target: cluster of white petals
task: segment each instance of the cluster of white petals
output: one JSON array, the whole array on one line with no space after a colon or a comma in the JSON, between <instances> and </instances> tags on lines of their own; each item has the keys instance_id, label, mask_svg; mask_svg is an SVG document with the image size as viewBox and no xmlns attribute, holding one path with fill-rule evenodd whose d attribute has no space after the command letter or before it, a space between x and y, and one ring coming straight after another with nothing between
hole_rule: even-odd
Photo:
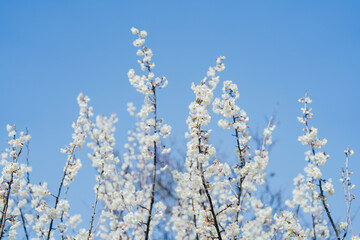
<instances>
[{"instance_id":1,"label":"cluster of white petals","mask_svg":"<svg viewBox=\"0 0 360 240\"><path fill-rule=\"evenodd\" d=\"M167 78L155 76L152 50L144 45L147 32L133 27L130 32L138 37L133 42L142 74L137 74L133 68L128 71L129 83L144 96L143 104L137 109L133 103L127 103L127 111L135 120L134 129L128 131L124 154L118 154L115 137L116 125L119 120L115 113L108 116L99 115L93 118L93 109L89 104L90 98L80 93L77 99L80 110L77 120L72 124L73 132L71 142L59 151L67 157L56 192L50 191L46 182L34 183L30 181L29 150L30 135L26 132L18 132L15 125L7 125L8 145L0 155L1 174L0 181L0 239L65 240L121 239L125 240L174 239L217 239L222 240L251 239L343 239L360 240L353 230L350 208L355 196L353 192L355 185L351 180L353 173L349 169L350 158L355 152L348 147L344 152L346 158L340 181L343 185L347 210L345 218L337 222L332 213L328 198L336 193L332 178L326 178L322 170L331 156L322 150L328 141L318 137L318 129L309 125L313 115L308 105L313 101L306 95L298 101L305 105L301 108L302 114L297 120L303 125L303 133L297 140L306 147L304 172L299 174L293 180L292 199L274 204L280 197L270 193L266 169L269 162L269 150L273 144L274 118L270 118L261 138L255 138L257 146L253 147L253 140L249 130L249 116L236 103L240 96L237 84L232 81L223 81L222 96L214 99L216 87L221 82L218 74L225 70L224 56L217 57L215 66L209 68L205 77L198 84L192 83L191 87L196 97L189 105L189 115L186 121L189 130L184 135L187 139L186 154L179 163L166 142L173 128L158 116L157 91L167 86ZM67 197L71 183L75 181L84 163L74 155L85 146L88 146L88 156L95 173L94 197L90 216L80 228L81 214L69 214L73 210ZM233 155L235 164L219 154L210 140L211 106L214 113L221 117L217 124L221 128L232 132L235 148Z\"/></svg>"},{"instance_id":2,"label":"cluster of white petals","mask_svg":"<svg viewBox=\"0 0 360 240\"><path fill-rule=\"evenodd\" d=\"M182 172L174 171L173 174L175 180L178 184L175 191L179 199L179 204L173 208L170 223L172 230L176 232L176 239L199 239L211 237L211 231L217 237L220 233L217 221L221 219L221 216L217 216L213 213L219 210L222 206L226 206L226 193L228 185L225 179L232 173L227 163L221 163L216 159L210 164L210 160L215 158L216 150L209 142L211 130L205 130L205 128L210 122L211 118L208 110L211 104L213 96L213 92L219 82L219 77L215 74L222 71L226 68L222 62L226 57L218 57L216 63L216 67L210 67L205 78L196 86L193 82L191 87L195 95L195 100L189 104L189 115L186 122L188 125L188 132L184 135L190 139L187 144L187 151L185 163L186 171ZM214 184L210 183L211 179L215 179Z\"/></svg>"},{"instance_id":3,"label":"cluster of white petals","mask_svg":"<svg viewBox=\"0 0 360 240\"><path fill-rule=\"evenodd\" d=\"M146 73L138 76L133 68L129 70L128 75L131 85L139 92L145 95L143 104L137 113L133 103L128 103L127 108L130 115L136 118L136 128L128 132L128 141L125 145L125 151L121 163L118 157L114 155L114 146L115 140L113 136L114 126L117 120L113 119L99 118L97 122L97 126L93 131L93 142L90 146L95 150L91 157L94 167L99 168L98 183L99 187L95 189L104 205L100 217L100 228L96 236L105 239L144 239L144 233L150 237L156 226L164 219L165 205L160 201L155 200L154 191L156 174L160 174L166 167L165 165L159 170L161 156L169 153L171 149L165 146L160 139L169 137L172 128L162 120L157 118L156 90L166 87L168 82L164 76L160 78L155 76L153 72L155 65L152 61L153 54L151 49L144 46L147 33L132 27L131 32L139 37L132 43L138 48L137 55L141 58L138 62L142 71Z\"/></svg>"},{"instance_id":4,"label":"cluster of white petals","mask_svg":"<svg viewBox=\"0 0 360 240\"><path fill-rule=\"evenodd\" d=\"M322 174L321 169L330 157L327 153L319 150L326 145L327 140L318 138L318 130L313 127L309 127L309 121L313 116L311 110L308 106L312 101L307 95L299 100L299 102L303 103L304 107L301 108L303 116L297 118L304 126L304 134L297 139L303 144L310 147L311 149L305 153L305 159L308 163L304 169L305 175L299 174L294 180L295 187L293 191L293 198L291 201L287 200L286 205L298 212L300 208L305 214L309 214L312 222L312 227L308 228L304 227L305 236L309 238L313 238L328 239L332 230L338 239L342 239L341 234L345 237L347 233L347 222L350 221L348 216L346 222L340 223L338 227L336 225L330 211L331 206L327 202L328 197L335 193L334 187L331 178L325 179ZM352 197L345 183L344 186L345 193L349 210ZM346 165L346 170L342 172L344 177L349 172ZM350 155L350 152L345 151L346 156ZM346 181L346 177L341 179L342 181Z\"/></svg>"},{"instance_id":5,"label":"cluster of white petals","mask_svg":"<svg viewBox=\"0 0 360 240\"><path fill-rule=\"evenodd\" d=\"M237 146L235 152L239 162L232 169L228 164L217 159L215 149L209 142L210 131L203 128L210 123L211 118L208 110L213 97L213 92L220 79L214 74L223 70L224 66L221 61L225 58L220 56L217 60L217 66L209 68L207 75L199 85L191 84L196 98L189 106L190 112L187 122L189 131L185 136L191 138L187 144L187 154L185 162L186 172L173 171L174 179L178 184L175 191L179 199L179 204L173 208L170 224L172 230L176 232L176 239L237 239L241 238L250 239L269 239L273 237L272 218L272 208L264 204L251 193L256 191L256 185L262 185L266 176L265 171L268 161L268 153L265 146L271 144L271 134L275 127L271 121L264 131L263 144L261 149L255 151L255 156L251 156L248 143L251 139L247 131L249 119L245 111L241 109L236 105L235 101L239 96L237 85L230 81L224 81L222 99L216 98L213 102L213 111L224 116L217 124L224 129L234 128Z\"/></svg>"},{"instance_id":6,"label":"cluster of white petals","mask_svg":"<svg viewBox=\"0 0 360 240\"><path fill-rule=\"evenodd\" d=\"M54 229L56 229L63 238L68 237L67 232L69 226L68 221L74 221L69 213L70 205L68 201L60 195L63 187L68 188L69 184L73 181L82 165L80 159L76 159L74 153L76 148L81 149L85 142L88 132L91 128L91 123L90 119L93 115L92 108L88 106L89 98L80 94L78 97L78 103L80 108L78 120L72 124L74 131L72 136L72 140L66 148L60 149L62 153L66 154L67 160L63 171L63 175L58 192L52 195L48 189L46 182L38 184L30 183L29 174L31 167L27 164L20 164L18 161L24 146L30 139L30 134L22 132L18 138L16 136L16 130L15 126L7 125L7 130L10 138L8 151L2 154L1 164L4 165L2 172L1 185L9 190L2 192L1 196L5 200L0 202L0 207L7 213L1 217L1 235L3 235L6 221L10 223L9 234L9 239L15 239L17 235L17 229L22 224L24 229L27 229L26 236L28 236L28 231L32 231L38 237L33 239L54 239ZM13 159L10 163L7 159L9 156ZM76 222L80 222L78 216Z\"/></svg>"},{"instance_id":7,"label":"cluster of white petals","mask_svg":"<svg viewBox=\"0 0 360 240\"><path fill-rule=\"evenodd\" d=\"M134 69L130 69L128 72L128 77L131 84L134 87L140 92L146 95L151 95L153 88L163 88L167 86L168 82L164 76L160 77L156 77L152 71L156 65L152 61L153 53L151 49L144 46L145 42L145 38L147 35L147 31L140 31L136 28L131 28L131 32L139 37L132 43L135 47L139 48L136 54L142 58L138 62L142 71L147 71L147 74L139 75L136 74Z\"/></svg>"},{"instance_id":8,"label":"cluster of white petals","mask_svg":"<svg viewBox=\"0 0 360 240\"><path fill-rule=\"evenodd\" d=\"M11 138L8 142L8 148L0 156L0 164L3 166L0 181L0 214L1 218L0 223L2 237L5 225L7 219L11 219L10 223L8 239L16 239L17 235L17 230L21 223L20 216L20 208L24 206L27 202L27 200L16 201L16 199L21 199L27 196L26 189L27 182L26 180L26 176L32 169L28 165L19 163L19 158L25 144L29 142L31 137L27 132L20 132L19 137L15 125L7 125L6 128L9 137Z\"/></svg>"}]
</instances>

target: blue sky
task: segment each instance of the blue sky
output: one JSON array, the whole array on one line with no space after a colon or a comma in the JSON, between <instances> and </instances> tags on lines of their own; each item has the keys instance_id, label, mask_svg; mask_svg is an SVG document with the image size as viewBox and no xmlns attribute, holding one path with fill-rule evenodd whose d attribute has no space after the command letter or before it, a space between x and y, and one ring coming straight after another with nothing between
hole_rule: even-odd
<instances>
[{"instance_id":1,"label":"blue sky","mask_svg":"<svg viewBox=\"0 0 360 240\"><path fill-rule=\"evenodd\" d=\"M0 145L4 150L7 140L6 123L16 124L18 129L28 128L32 137L30 159L33 170L32 178L35 182L47 181L51 190L56 190L66 158L58 150L70 142L72 131L71 124L77 117L76 97L80 91L90 96L96 114L118 113L119 119L116 135L120 152L125 141L126 133L133 126L132 119L126 112L126 103L130 101L141 104L142 96L133 89L127 80L127 70L137 67L136 49L132 45L133 37L129 29L134 26L148 31L147 45L154 51L155 73L168 77L169 86L160 93L158 99L160 116L173 127L177 143L184 146L185 121L188 114L188 105L193 99L190 84L202 80L209 66L215 65L215 58L220 55L226 56L226 70L221 75L221 80L232 80L238 84L240 93L239 106L249 114L251 128L262 130L266 116L270 116L277 105L279 126L274 133L276 144L271 153L269 171L277 173L273 181L276 187L285 187L289 193L292 188L292 178L305 167L304 153L307 149L296 140L301 133L301 126L295 118L300 115L300 104L296 101L307 91L313 100L314 126L319 128L319 136L329 139L325 150L331 157L323 171L326 177L332 177L336 184L344 161L343 151L349 144L356 152L350 167L355 170L354 181L359 186L354 192L360 195L360 172L355 171L360 168L360 112L358 104L360 100L360 2L354 1L120 1L1 1L0 7ZM87 158L82 158L84 166L70 193L74 201L75 208L85 213L93 201L92 184L94 173ZM212 139L214 144L222 144L224 151L232 152L233 144L229 131L216 129ZM345 208L341 185L337 184L335 189L337 196L331 202L339 208L338 213ZM353 210L360 206L357 202ZM214 116L214 123L219 118Z\"/></svg>"}]
</instances>

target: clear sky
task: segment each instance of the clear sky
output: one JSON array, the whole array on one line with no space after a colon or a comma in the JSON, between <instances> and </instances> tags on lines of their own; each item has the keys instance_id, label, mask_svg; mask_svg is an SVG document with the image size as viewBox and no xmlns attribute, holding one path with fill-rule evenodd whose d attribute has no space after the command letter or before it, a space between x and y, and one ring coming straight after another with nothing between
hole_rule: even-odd
<instances>
[{"instance_id":1,"label":"clear sky","mask_svg":"<svg viewBox=\"0 0 360 240\"><path fill-rule=\"evenodd\" d=\"M356 151L350 166L355 172L353 180L358 187L355 191L357 197L354 212L360 208L360 108L360 1L352 1L138 1L70 1L0 1L0 145L3 150L7 143L6 123L15 124L19 130L28 128L32 136L30 158L33 169L32 178L35 182L47 181L51 190L55 191L59 183L66 157L60 153L59 149L70 142L72 132L71 123L76 120L78 111L76 96L81 92L90 96L95 114L117 113L119 118L116 136L118 141L117 148L122 151L127 131L133 127L132 118L126 113L126 103L131 101L141 105L142 97L128 82L127 73L130 68L138 69L136 50L132 45L133 37L129 29L134 26L148 31L147 44L154 51L155 74L167 76L169 83L168 87L158 94L160 116L174 128L173 134L179 146L184 146L185 121L188 114L188 105L194 97L190 88L191 82L199 82L205 75L208 67L215 64L215 58L220 55L226 56L226 70L221 75L221 80L232 80L238 84L240 93L239 105L248 113L252 130L261 129L266 125L265 117L271 115L277 105L278 127L274 133L276 144L271 153L269 171L277 173L272 181L276 188L284 187L289 194L292 188L292 179L305 167L304 154L306 150L296 139L303 132L296 118L300 115L300 104L296 101L307 91L313 100L314 126L319 128L319 136L329 139L325 150L331 157L323 170L325 176L334 178L336 195L332 200L339 220L345 206L342 189L338 181L344 161L343 150L349 145ZM84 166L70 191L70 200L74 201L74 212L83 212L85 222L93 199L94 173L87 158L81 158ZM216 130L212 136L213 143L221 145L231 159L233 144L230 133L224 130Z\"/></svg>"}]
</instances>

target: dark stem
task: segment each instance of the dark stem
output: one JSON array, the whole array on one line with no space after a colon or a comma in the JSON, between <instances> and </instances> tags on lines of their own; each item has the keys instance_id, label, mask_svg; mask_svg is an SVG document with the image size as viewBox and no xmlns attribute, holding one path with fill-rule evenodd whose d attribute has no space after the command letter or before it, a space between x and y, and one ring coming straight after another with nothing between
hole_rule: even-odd
<instances>
[{"instance_id":1,"label":"dark stem","mask_svg":"<svg viewBox=\"0 0 360 240\"><path fill-rule=\"evenodd\" d=\"M27 232L26 223L23 213L21 208L19 208L20 212L21 219L23 224L23 227L26 239L29 240L29 237Z\"/></svg>"},{"instance_id":2,"label":"dark stem","mask_svg":"<svg viewBox=\"0 0 360 240\"><path fill-rule=\"evenodd\" d=\"M4 207L3 208L1 222L1 226L0 231L1 231L0 235L0 239L2 239L4 232L5 225L6 219L6 217L8 206L10 194L13 181L13 173L12 171L11 176L9 183L9 187L6 198Z\"/></svg>"},{"instance_id":3,"label":"dark stem","mask_svg":"<svg viewBox=\"0 0 360 240\"><path fill-rule=\"evenodd\" d=\"M199 163L199 161L197 161L197 167L200 173L202 179L202 183L205 191L205 193L209 202L212 215L214 220L214 224L218 235L218 239L222 240L222 239L219 227L217 220L215 211L213 205L210 193L209 193L207 185L205 180L203 168L202 163ZM201 147L201 126L198 122L198 134L199 138L198 143L198 149L199 153L203 153L203 151ZM203 202L203 205L205 212L206 210L206 209ZM200 195L202 195L201 188L200 190Z\"/></svg>"},{"instance_id":4,"label":"dark stem","mask_svg":"<svg viewBox=\"0 0 360 240\"><path fill-rule=\"evenodd\" d=\"M319 181L320 197L324 208L331 223L333 230L334 230L338 240L340 240L339 232L338 231L331 216L329 209L326 203L326 198L323 191L321 179L317 180ZM305 115L306 120L305 121L306 130L309 134L310 132L308 125L307 116L307 115ZM313 156L315 156L315 149L313 144L311 144L312 152ZM305 104L305 108L307 108L306 102Z\"/></svg>"},{"instance_id":5,"label":"dark stem","mask_svg":"<svg viewBox=\"0 0 360 240\"><path fill-rule=\"evenodd\" d=\"M99 180L96 192L96 196L94 205L93 206L93 210L91 219L90 226L88 233L88 238L89 240L92 232L93 224L93 223L95 215L96 208L98 200L99 190L101 184L101 180L103 175L104 169L103 171L104 167L104 163L102 163L102 166Z\"/></svg>"},{"instance_id":6,"label":"dark stem","mask_svg":"<svg viewBox=\"0 0 360 240\"><path fill-rule=\"evenodd\" d=\"M322 180L320 179L317 181L319 182L320 196L323 206L326 212L333 229L334 230L338 240L340 240L340 237L337 229L333 220L331 216L330 211L326 203L326 198L323 191L322 184ZM315 150L313 146L312 147L312 153L315 157Z\"/></svg>"},{"instance_id":7,"label":"dark stem","mask_svg":"<svg viewBox=\"0 0 360 240\"><path fill-rule=\"evenodd\" d=\"M65 222L64 221L64 211L62 211L60 219L61 223ZM64 199L68 198L67 197L67 193L69 189L69 186L67 186L67 187L64 194ZM61 235L61 239L64 240L65 238L62 230L60 233Z\"/></svg>"},{"instance_id":8,"label":"dark stem","mask_svg":"<svg viewBox=\"0 0 360 240\"><path fill-rule=\"evenodd\" d=\"M208 190L207 184L206 184L203 172L203 168L201 163L200 166L200 168L202 181L204 189L205 189L205 193L208 199L210 205L210 209L213 216L214 224L217 232L218 238L219 240L223 240L222 239L219 227L217 220L215 211L213 206L212 199Z\"/></svg>"},{"instance_id":9,"label":"dark stem","mask_svg":"<svg viewBox=\"0 0 360 240\"><path fill-rule=\"evenodd\" d=\"M313 213L312 216L312 223L313 227L314 235L313 239L316 240L316 228L315 217Z\"/></svg>"},{"instance_id":10,"label":"dark stem","mask_svg":"<svg viewBox=\"0 0 360 240\"><path fill-rule=\"evenodd\" d=\"M239 134L237 129L235 127L235 135L237 143L237 147L239 152L240 164L241 164L240 167L243 168L245 164L245 160L242 155L241 145L239 139ZM236 120L234 116L233 117L233 123L236 123Z\"/></svg>"},{"instance_id":11,"label":"dark stem","mask_svg":"<svg viewBox=\"0 0 360 240\"><path fill-rule=\"evenodd\" d=\"M67 170L69 165L69 161L68 161L64 170L61 182L60 183L58 191L57 196L55 196L55 203L54 208L55 210L59 201L59 199L63 185L65 178L67 174ZM51 233L54 220L55 219L51 219L47 236L47 240L51 239L50 238ZM72 149L71 153L72 155L75 149L75 145Z\"/></svg>"},{"instance_id":12,"label":"dark stem","mask_svg":"<svg viewBox=\"0 0 360 240\"><path fill-rule=\"evenodd\" d=\"M197 231L196 233L197 225L196 214L194 213L193 217L195 217L193 219L195 227L196 236L196 240L199 240L199 237ZM194 205L193 199L190 200L192 200L192 204L193 212L195 212Z\"/></svg>"},{"instance_id":13,"label":"dark stem","mask_svg":"<svg viewBox=\"0 0 360 240\"><path fill-rule=\"evenodd\" d=\"M235 127L235 134L237 145L237 147L239 152L240 164L241 164L240 166L241 170L244 166L245 164L245 161L242 155L241 145L239 139L239 134L237 129ZM237 205L238 208L240 206L242 191L242 185L245 178L241 176L239 180L238 187ZM238 218L239 216L240 210L236 212L236 217L235 221L238 222ZM236 121L235 117L233 115L233 123L237 122Z\"/></svg>"},{"instance_id":14,"label":"dark stem","mask_svg":"<svg viewBox=\"0 0 360 240\"><path fill-rule=\"evenodd\" d=\"M10 180L8 184L8 189L6 198L4 206L2 212L1 222L0 229L0 239L2 239L4 232L5 227L6 217L9 201L10 196L11 192L11 189L13 181L14 176L14 172L11 172ZM22 148L20 148L20 149L16 156L13 157L13 162L15 162L16 163L22 151Z\"/></svg>"},{"instance_id":15,"label":"dark stem","mask_svg":"<svg viewBox=\"0 0 360 240\"><path fill-rule=\"evenodd\" d=\"M154 202L155 192L156 174L157 154L157 145L155 140L153 144L154 149L153 162L153 166L152 185L152 189L150 203L149 214L146 225L145 238L145 240L148 240L149 238L150 231L150 227L152 215L152 211ZM156 93L154 83L152 86L153 99L154 115L154 134L158 133L157 132L157 117L156 112L157 114L156 98Z\"/></svg>"},{"instance_id":16,"label":"dark stem","mask_svg":"<svg viewBox=\"0 0 360 240\"><path fill-rule=\"evenodd\" d=\"M338 231L332 218L328 207L325 201L326 197L325 199L324 193L322 188L322 184L321 179L319 179L319 183L320 193L321 200L328 217L332 226L332 227L334 230L336 234L338 240L340 240L341 239L339 235Z\"/></svg>"}]
</instances>

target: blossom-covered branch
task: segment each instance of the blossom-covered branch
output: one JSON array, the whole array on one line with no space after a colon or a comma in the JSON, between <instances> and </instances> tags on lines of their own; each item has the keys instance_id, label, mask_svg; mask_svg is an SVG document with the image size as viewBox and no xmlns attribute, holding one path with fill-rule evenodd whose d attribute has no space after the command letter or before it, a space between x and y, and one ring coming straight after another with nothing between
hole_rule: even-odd
<instances>
[{"instance_id":1,"label":"blossom-covered branch","mask_svg":"<svg viewBox=\"0 0 360 240\"><path fill-rule=\"evenodd\" d=\"M168 138L172 129L159 115L158 91L168 85L166 77L155 77L152 50L145 46L146 31L132 28L131 32L137 37L132 43L137 49L138 62L142 73L138 74L133 68L128 71L128 77L131 85L142 94L144 101L138 110L132 102L127 103L127 111L134 119L135 125L128 132L123 154L118 153L115 136L116 125L120 118L113 114L109 116L97 115L93 123L93 109L88 105L90 98L81 94L77 98L80 109L79 116L72 126L74 131L71 143L60 151L67 157L56 193L51 193L45 180L36 185L30 179L29 152L23 162L23 148L28 145L30 138L28 131L18 133L15 125L7 125L8 146L0 156L0 163L3 167L0 182L0 239L19 239L19 228L25 239L40 240L60 239L68 240L119 239L124 240L175 239L179 240L206 239L232 240L245 239L328 239L334 235L338 239L360 240L354 231L351 209L355 196L353 190L355 186L351 180L352 173L349 169L349 159L355 152L348 147L345 151L345 166L341 171L341 181L344 189L346 208L344 221L336 222L328 198L335 193L332 178L325 178L321 169L330 158L329 154L322 150L328 141L318 137L318 129L309 125L313 115L308 105L312 102L307 95L299 100L303 105L302 116L297 119L303 124L303 134L297 139L309 149L305 154L306 165L303 172L295 177L292 198L274 207L272 203L263 197L268 190L267 166L270 160L270 150L273 145L274 119L270 118L256 144L251 136L250 116L237 104L241 92L235 81L224 81L221 96L214 99L220 79L218 74L225 70L224 57L217 57L215 66L209 67L206 76L198 84L192 83L191 88L196 96L189 106L189 114L186 121L188 128L185 136L188 140L182 157L175 156L164 139ZM88 157L95 171L94 197L86 226L79 229L81 218L80 214L70 215L70 203L67 199L68 190L82 166L82 162L75 155L85 144L88 148ZM210 141L212 130L209 126L214 113L220 115L219 128L232 131L229 136L234 147L234 154L229 157L225 156Z\"/></svg>"}]
</instances>

